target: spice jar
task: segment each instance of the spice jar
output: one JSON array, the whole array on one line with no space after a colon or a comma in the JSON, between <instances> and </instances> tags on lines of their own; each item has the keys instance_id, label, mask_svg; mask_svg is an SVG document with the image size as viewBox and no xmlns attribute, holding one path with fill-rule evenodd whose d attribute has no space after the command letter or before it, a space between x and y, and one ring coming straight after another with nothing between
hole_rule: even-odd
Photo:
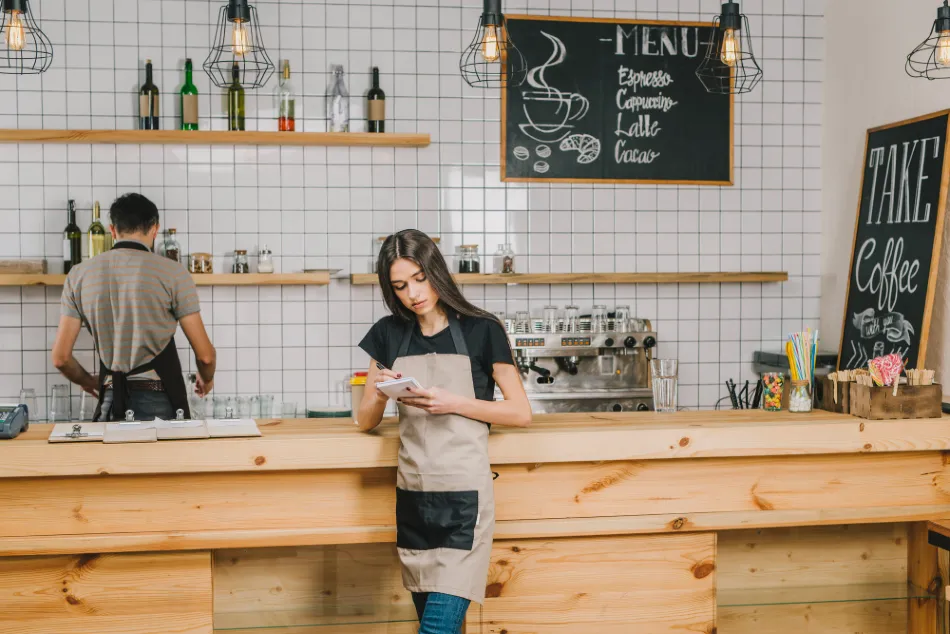
<instances>
[{"instance_id":1,"label":"spice jar","mask_svg":"<svg viewBox=\"0 0 950 634\"><path fill-rule=\"evenodd\" d=\"M180 245L176 237L177 231L173 227L167 230L167 234L162 251L162 255L167 258L176 262L180 262Z\"/></svg>"},{"instance_id":2,"label":"spice jar","mask_svg":"<svg viewBox=\"0 0 950 634\"><path fill-rule=\"evenodd\" d=\"M210 253L196 252L191 254L190 258L189 267L190 272L194 274L209 274L213 273L212 257Z\"/></svg>"},{"instance_id":3,"label":"spice jar","mask_svg":"<svg viewBox=\"0 0 950 634\"><path fill-rule=\"evenodd\" d=\"M234 255L234 262L232 268L232 273L237 274L245 274L249 273L249 267L247 255L247 250L235 250Z\"/></svg>"},{"instance_id":4,"label":"spice jar","mask_svg":"<svg viewBox=\"0 0 950 634\"><path fill-rule=\"evenodd\" d=\"M259 273L269 274L274 272L272 253L265 244L259 253L258 268Z\"/></svg>"},{"instance_id":5,"label":"spice jar","mask_svg":"<svg viewBox=\"0 0 950 634\"><path fill-rule=\"evenodd\" d=\"M468 273L480 274L480 262L478 252L478 245L461 245L461 254L459 260L459 273L465 274Z\"/></svg>"},{"instance_id":6,"label":"spice jar","mask_svg":"<svg viewBox=\"0 0 950 634\"><path fill-rule=\"evenodd\" d=\"M810 381L798 381L792 380L789 395L788 410L791 412L802 413L812 411L812 404L811 385Z\"/></svg>"}]
</instances>

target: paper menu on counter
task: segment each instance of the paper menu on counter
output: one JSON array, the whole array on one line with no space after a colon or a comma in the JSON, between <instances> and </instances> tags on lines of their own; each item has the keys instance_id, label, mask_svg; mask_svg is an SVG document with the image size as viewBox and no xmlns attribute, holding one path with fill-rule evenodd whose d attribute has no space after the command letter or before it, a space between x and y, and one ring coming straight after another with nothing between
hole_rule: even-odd
<instances>
[{"instance_id":1,"label":"paper menu on counter","mask_svg":"<svg viewBox=\"0 0 950 634\"><path fill-rule=\"evenodd\" d=\"M103 441L105 444L118 443L156 442L158 438L155 421L149 421L147 422L130 422L108 423L105 426L105 430Z\"/></svg>"},{"instance_id":2,"label":"paper menu on counter","mask_svg":"<svg viewBox=\"0 0 950 634\"><path fill-rule=\"evenodd\" d=\"M95 422L80 422L76 423L59 423L55 424L49 436L48 441L52 443L65 442L99 442L103 441L105 429L105 423Z\"/></svg>"},{"instance_id":3,"label":"paper menu on counter","mask_svg":"<svg viewBox=\"0 0 950 634\"><path fill-rule=\"evenodd\" d=\"M158 440L193 439L205 439L210 438L206 421L202 420L182 420L168 421L160 419L154 419Z\"/></svg>"},{"instance_id":4,"label":"paper menu on counter","mask_svg":"<svg viewBox=\"0 0 950 634\"><path fill-rule=\"evenodd\" d=\"M262 435L255 420L251 419L209 419L207 422L208 431L211 438L250 437L257 437Z\"/></svg>"}]
</instances>

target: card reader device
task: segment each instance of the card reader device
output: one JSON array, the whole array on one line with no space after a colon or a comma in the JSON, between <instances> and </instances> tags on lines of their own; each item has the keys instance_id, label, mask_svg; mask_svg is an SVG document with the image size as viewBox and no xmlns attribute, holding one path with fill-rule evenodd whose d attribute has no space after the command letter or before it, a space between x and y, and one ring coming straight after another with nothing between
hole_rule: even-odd
<instances>
[{"instance_id":1,"label":"card reader device","mask_svg":"<svg viewBox=\"0 0 950 634\"><path fill-rule=\"evenodd\" d=\"M0 404L0 439L12 439L17 437L20 433L28 430L29 426L28 406L21 404Z\"/></svg>"}]
</instances>

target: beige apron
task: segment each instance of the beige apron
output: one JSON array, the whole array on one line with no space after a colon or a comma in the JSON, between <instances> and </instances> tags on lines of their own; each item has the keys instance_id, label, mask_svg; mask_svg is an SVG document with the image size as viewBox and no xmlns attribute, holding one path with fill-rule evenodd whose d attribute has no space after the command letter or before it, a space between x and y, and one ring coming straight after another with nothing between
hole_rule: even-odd
<instances>
[{"instance_id":1,"label":"beige apron","mask_svg":"<svg viewBox=\"0 0 950 634\"><path fill-rule=\"evenodd\" d=\"M420 409L399 404L400 449L398 458L396 515L397 529L397 549L402 565L403 584L410 592L440 592L483 603L495 522L492 474L487 453L488 425L459 415L431 415ZM413 377L427 388L438 387L467 398L475 397L468 351L457 318L451 314L449 326L457 354L407 355L414 324L405 329L393 370L407 377Z\"/></svg>"}]
</instances>

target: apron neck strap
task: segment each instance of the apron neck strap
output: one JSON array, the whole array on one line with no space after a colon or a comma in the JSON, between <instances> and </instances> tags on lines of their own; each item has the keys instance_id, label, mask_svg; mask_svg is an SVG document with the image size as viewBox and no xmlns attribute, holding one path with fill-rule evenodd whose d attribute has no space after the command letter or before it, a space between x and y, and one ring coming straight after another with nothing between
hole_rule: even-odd
<instances>
[{"instance_id":1,"label":"apron neck strap","mask_svg":"<svg viewBox=\"0 0 950 634\"><path fill-rule=\"evenodd\" d=\"M145 245L137 241L133 240L119 240L113 245L112 249L130 249L142 251L146 252L150 252L150 249Z\"/></svg>"},{"instance_id":2,"label":"apron neck strap","mask_svg":"<svg viewBox=\"0 0 950 634\"><path fill-rule=\"evenodd\" d=\"M447 311L448 324L457 355L469 356L468 347L465 341L460 325L459 321L454 311ZM405 323L402 339L397 354L397 358L407 356L412 335L418 322L413 320Z\"/></svg>"}]
</instances>

